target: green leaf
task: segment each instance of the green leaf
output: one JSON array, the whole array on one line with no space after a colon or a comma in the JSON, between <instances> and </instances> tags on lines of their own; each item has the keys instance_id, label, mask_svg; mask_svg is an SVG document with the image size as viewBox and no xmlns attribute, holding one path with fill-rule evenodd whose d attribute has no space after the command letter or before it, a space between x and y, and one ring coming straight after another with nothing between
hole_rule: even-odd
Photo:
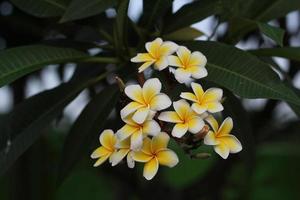
<instances>
[{"instance_id":1,"label":"green leaf","mask_svg":"<svg viewBox=\"0 0 300 200\"><path fill-rule=\"evenodd\" d=\"M300 61L300 47L284 47L280 48L264 48L252 50L247 51L254 55L259 56L270 56L281 57L297 61Z\"/></svg>"},{"instance_id":2,"label":"green leaf","mask_svg":"<svg viewBox=\"0 0 300 200\"><path fill-rule=\"evenodd\" d=\"M127 11L128 13L129 0L123 0L119 5L117 10L116 23L114 33L115 33L114 38L118 50L124 49L124 47L127 42L127 32L128 20Z\"/></svg>"},{"instance_id":3,"label":"green leaf","mask_svg":"<svg viewBox=\"0 0 300 200\"><path fill-rule=\"evenodd\" d=\"M185 44L192 50L197 50L203 52L206 56L208 60L207 66L208 72L208 79L220 85L225 87L241 97L250 98L268 98L281 100L300 105L300 99L291 89L285 86L274 71L266 64L254 56L246 52L234 47L219 43L206 41L206 42L196 41Z\"/></svg>"},{"instance_id":4,"label":"green leaf","mask_svg":"<svg viewBox=\"0 0 300 200\"><path fill-rule=\"evenodd\" d=\"M164 33L169 33L182 28L189 26L206 18L212 15L219 13L220 9L220 1L218 0L202 0L200 1L195 1L191 3L185 5L173 15L166 19L165 22Z\"/></svg>"},{"instance_id":5,"label":"green leaf","mask_svg":"<svg viewBox=\"0 0 300 200\"><path fill-rule=\"evenodd\" d=\"M199 30L192 27L186 27L168 34L164 35L163 38L167 40L180 41L185 41L194 40L194 39L203 35L205 34Z\"/></svg>"},{"instance_id":6,"label":"green leaf","mask_svg":"<svg viewBox=\"0 0 300 200\"><path fill-rule=\"evenodd\" d=\"M69 5L65 13L60 21L61 23L76 20L85 18L93 16L99 14L103 12L107 9L116 5L117 4L117 0L87 0L89 1L83 0L72 0L72 1Z\"/></svg>"},{"instance_id":7,"label":"green leaf","mask_svg":"<svg viewBox=\"0 0 300 200\"><path fill-rule=\"evenodd\" d=\"M97 79L89 81L86 78L75 81L75 80L63 84L53 89L38 94L27 99L20 104L4 119L5 125L1 129L1 134L6 136L5 145L0 146L0 174L3 174L16 160L22 154L42 135L43 131L56 117L60 115L66 106L86 87Z\"/></svg>"},{"instance_id":8,"label":"green leaf","mask_svg":"<svg viewBox=\"0 0 300 200\"><path fill-rule=\"evenodd\" d=\"M268 37L278 44L278 45L283 46L283 39L285 31L283 29L272 26L268 24L264 23L257 22L259 28L261 32L262 32Z\"/></svg>"},{"instance_id":9,"label":"green leaf","mask_svg":"<svg viewBox=\"0 0 300 200\"><path fill-rule=\"evenodd\" d=\"M0 88L4 85L8 84L21 77L27 74L37 70L47 65L52 64L63 63L73 61L84 58L88 58L88 55L82 52L73 49L67 48L61 48L48 46L38 45L32 45L30 46L25 46L8 49L0 52Z\"/></svg>"},{"instance_id":10,"label":"green leaf","mask_svg":"<svg viewBox=\"0 0 300 200\"><path fill-rule=\"evenodd\" d=\"M111 86L106 88L96 95L89 103L84 109L72 127L65 141L63 150L62 157L60 164L58 179L58 183L61 183L76 163L83 155L91 153L91 143L96 140L98 140L99 133L104 129L109 115L115 107L118 100L119 94L119 90L117 86Z\"/></svg>"},{"instance_id":11,"label":"green leaf","mask_svg":"<svg viewBox=\"0 0 300 200\"><path fill-rule=\"evenodd\" d=\"M165 15L166 11L172 7L172 0L155 0L157 1L149 0L144 0L143 3L143 11L141 19L141 23L143 27L144 25L148 30L150 27L154 27L154 26L158 20L162 18Z\"/></svg>"},{"instance_id":12,"label":"green leaf","mask_svg":"<svg viewBox=\"0 0 300 200\"><path fill-rule=\"evenodd\" d=\"M68 3L71 0L11 0L12 3L21 10L27 13L37 17L49 17L60 16L64 13Z\"/></svg>"}]
</instances>

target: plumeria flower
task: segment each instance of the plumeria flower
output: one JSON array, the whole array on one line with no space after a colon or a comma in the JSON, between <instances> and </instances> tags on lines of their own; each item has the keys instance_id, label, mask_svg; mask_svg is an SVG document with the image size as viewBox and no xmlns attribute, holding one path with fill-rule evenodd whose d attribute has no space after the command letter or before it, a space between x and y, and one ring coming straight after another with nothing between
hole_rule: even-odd
<instances>
[{"instance_id":1,"label":"plumeria flower","mask_svg":"<svg viewBox=\"0 0 300 200\"><path fill-rule=\"evenodd\" d=\"M145 63L138 68L140 74L142 72L153 64L154 64L154 68L158 70L162 70L166 68L168 65L168 60L167 56L171 55L172 54L177 50L178 46L178 45L173 42L167 41L163 42L161 38L156 38L155 40L151 42L147 42L145 46L148 53L140 53L136 56L131 59L131 62L139 63L141 62Z\"/></svg>"},{"instance_id":2,"label":"plumeria flower","mask_svg":"<svg viewBox=\"0 0 300 200\"><path fill-rule=\"evenodd\" d=\"M114 166L121 162L126 156L127 158L127 164L129 168L134 168L135 164L135 163L132 156L133 151L131 150L130 146L130 138L128 138L122 141L118 141L116 145L115 146L118 150L117 152L113 154L111 159L112 161L112 166Z\"/></svg>"},{"instance_id":3,"label":"plumeria flower","mask_svg":"<svg viewBox=\"0 0 300 200\"><path fill-rule=\"evenodd\" d=\"M162 86L161 82L156 78L148 79L144 84L142 89L140 85L130 85L125 88L125 94L134 101L131 102L121 110L121 117L124 118L133 113L132 119L137 123L141 124L145 121L149 114L151 115L156 112L167 108L171 105L171 101L169 97L164 93L160 93Z\"/></svg>"},{"instance_id":4,"label":"plumeria flower","mask_svg":"<svg viewBox=\"0 0 300 200\"><path fill-rule=\"evenodd\" d=\"M96 167L100 165L108 159L111 162L112 155L116 153L116 149L115 146L117 139L113 131L109 129L105 129L100 135L99 139L100 143L103 146L98 147L91 155L91 158L94 159L98 159L94 165L94 167Z\"/></svg>"},{"instance_id":5,"label":"plumeria flower","mask_svg":"<svg viewBox=\"0 0 300 200\"><path fill-rule=\"evenodd\" d=\"M141 162L145 163L143 172L143 176L148 180L151 180L156 174L158 170L159 166L159 164L162 165L170 167L174 167L179 161L177 155L171 150L167 148L170 137L166 134L166 133L162 132L152 138L152 141L150 138L146 137L144 140L143 147L141 151L137 152L133 152L132 156L135 161Z\"/></svg>"},{"instance_id":6,"label":"plumeria flower","mask_svg":"<svg viewBox=\"0 0 300 200\"><path fill-rule=\"evenodd\" d=\"M207 60L205 56L200 52L198 51L192 52L185 47L184 46L180 46L176 52L177 56L172 55L168 56L169 65L172 66L177 67L174 74L175 74L175 79L180 83L184 83L189 82L191 78L198 79L202 78L207 76L207 71L205 67Z\"/></svg>"},{"instance_id":7,"label":"plumeria flower","mask_svg":"<svg viewBox=\"0 0 300 200\"><path fill-rule=\"evenodd\" d=\"M159 125L156 121L152 119L154 117L150 115L149 115L147 120L140 124L132 120L132 115L129 115L129 116L123 119L122 120L127 124L122 127L122 128L118 130L116 134L117 138L121 141L130 137L131 141L131 149L134 150L140 150L141 147L143 142L143 138L147 136L148 135L154 136L155 135L161 131L161 129Z\"/></svg>"},{"instance_id":8,"label":"plumeria flower","mask_svg":"<svg viewBox=\"0 0 300 200\"><path fill-rule=\"evenodd\" d=\"M172 135L175 137L181 138L188 131L194 134L198 133L204 126L205 125L203 120L201 116L200 116L192 110L189 104L186 100L181 99L181 100L174 102L173 101L173 106L175 110L176 111L170 111L162 112L158 117L159 120L174 123L176 123L172 131Z\"/></svg>"},{"instance_id":9,"label":"plumeria flower","mask_svg":"<svg viewBox=\"0 0 300 200\"><path fill-rule=\"evenodd\" d=\"M233 123L232 118L228 117L224 120L220 127L219 127L218 123L214 117L213 116L209 116L206 120L211 126L213 130L208 132L204 139L204 144L209 145L213 145L214 147L215 152L220 155L224 160L228 157L229 153L237 153L241 151L242 150L242 146L240 142L235 136L230 134L231 131L233 127Z\"/></svg>"},{"instance_id":10,"label":"plumeria flower","mask_svg":"<svg viewBox=\"0 0 300 200\"><path fill-rule=\"evenodd\" d=\"M220 102L222 98L223 94L223 90L218 88L211 88L207 90L204 92L202 87L200 84L196 83L192 83L191 85L194 93L186 92L182 92L180 96L180 97L191 101L195 103L192 104L192 108L196 113L201 114L207 111L211 113L214 113L219 112L223 110L223 106Z\"/></svg>"}]
</instances>

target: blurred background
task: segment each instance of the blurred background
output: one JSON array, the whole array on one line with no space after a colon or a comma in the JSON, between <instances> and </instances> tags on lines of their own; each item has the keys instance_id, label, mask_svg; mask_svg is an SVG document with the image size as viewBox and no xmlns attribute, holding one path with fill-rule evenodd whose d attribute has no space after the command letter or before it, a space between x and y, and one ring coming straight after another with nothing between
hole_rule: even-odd
<instances>
[{"instance_id":1,"label":"blurred background","mask_svg":"<svg viewBox=\"0 0 300 200\"><path fill-rule=\"evenodd\" d=\"M205 160L189 158L176 144L172 144L172 148L179 154L180 164L171 169L162 167L153 181L149 182L142 177L141 166L134 170L129 169L123 164L112 169L108 163L98 168L92 168L93 161L87 157L82 160L62 183L57 184L57 170L60 159L64 139L70 127L89 100L89 91L83 91L66 109L62 120L45 130L43 137L30 148L16 163L7 174L0 178L0 199L28 199L32 200L49 199L70 199L74 200L89 199L157 199L168 197L174 199L265 199L300 199L300 171L300 125L296 116L285 103L272 100L268 101L263 99L244 99L243 104L253 122L253 133L252 144L245 146L241 155L230 155L229 160L223 160L212 152L211 148L205 146L195 152L211 152L213 156ZM47 37L62 37L52 28L50 19L38 19L27 15L7 1L0 0L0 50L28 44L37 43ZM57 65L51 65L38 72L34 76L26 77L9 86L0 88L0 118L8 112L23 99L52 88L70 79L75 69L74 64L70 63L61 68ZM294 11L284 17L269 23L287 30L284 41L286 46L300 46L300 11ZM204 40L211 36L216 41L221 40L228 28L226 23L219 24L215 17L210 17L192 26L206 34L197 39ZM252 32L235 46L244 49L251 49L261 47L273 47L274 43L256 32ZM280 58L273 58L274 63L283 71L293 78L294 87L300 88L300 73L294 68L290 68L291 65L300 67L299 63ZM134 22L138 19L142 11L142 0L131 0L128 14ZM191 2L187 0L175 0L173 6L173 13L185 4ZM115 17L115 9L110 9L105 12L108 18ZM79 40L84 40L86 36L79 31L73 34ZM44 34L39 31L41 27L49 34ZM98 49L90 49L91 54L96 53ZM48 28L43 27L46 23L50 24ZM107 81L113 81L109 76ZM121 127L116 125L115 129Z\"/></svg>"}]
</instances>

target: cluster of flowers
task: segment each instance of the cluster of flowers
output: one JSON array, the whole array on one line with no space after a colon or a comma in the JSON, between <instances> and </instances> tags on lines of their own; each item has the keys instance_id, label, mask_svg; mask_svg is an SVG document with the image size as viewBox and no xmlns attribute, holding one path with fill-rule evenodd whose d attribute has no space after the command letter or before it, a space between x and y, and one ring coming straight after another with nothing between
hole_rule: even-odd
<instances>
[{"instance_id":1,"label":"cluster of flowers","mask_svg":"<svg viewBox=\"0 0 300 200\"><path fill-rule=\"evenodd\" d=\"M115 133L109 129L105 130L101 133L99 138L101 146L92 153L91 157L97 160L94 166L98 166L107 160L114 166L122 161L126 157L128 167L133 168L135 165L135 161L145 163L143 173L144 177L148 180L152 179L158 171L159 165L174 167L179 161L176 153L168 148L170 137L181 138L188 132L195 134L199 133L205 126L205 120L211 127L204 138L204 144L214 146L215 152L225 159L228 157L229 153L236 153L242 150L241 144L235 136L230 134L233 127L233 122L230 117L226 118L220 126L217 121L211 114L224 110L221 102L223 94L222 89L216 88L211 88L205 91L199 83L191 82L192 92L182 92L180 96L183 99L173 102L174 111L161 111L168 108L173 104L171 100L166 94L161 93L162 85L158 78L152 78L145 81L142 87L137 84L127 86L124 91L131 101L120 112L121 117L125 125ZM133 62L143 62L142 66L139 68L139 72L143 72L147 68L153 65L155 69L162 70L169 66L177 67L177 70L173 70L176 80L181 83L185 83L195 79L199 79L207 76L207 71L205 67L207 61L205 56L198 51L192 52L185 47L179 46L173 42L167 41L158 38L153 41L145 44L148 53L140 53L130 60ZM167 122L175 124L171 133L162 132L159 122ZM177 56L171 55L176 52ZM192 106L187 102L192 102Z\"/></svg>"}]
</instances>

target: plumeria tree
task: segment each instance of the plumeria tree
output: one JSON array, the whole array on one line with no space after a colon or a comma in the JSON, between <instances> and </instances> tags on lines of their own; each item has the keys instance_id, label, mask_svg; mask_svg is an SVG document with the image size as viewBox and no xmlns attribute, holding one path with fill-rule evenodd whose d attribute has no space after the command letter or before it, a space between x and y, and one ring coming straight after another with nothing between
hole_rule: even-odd
<instances>
[{"instance_id":1,"label":"plumeria tree","mask_svg":"<svg viewBox=\"0 0 300 200\"><path fill-rule=\"evenodd\" d=\"M12 108L0 116L0 170L4 185L12 189L12 199L54 199L53 194L72 176L79 165L98 179L103 180L103 188L117 188L110 193L117 199L158 199L168 197L175 199L256 199L253 183L265 143L284 142L286 146L276 143L278 151L271 149L277 155L283 152L285 146L294 147L300 139L296 134L299 126L300 100L297 78L300 50L292 42L299 39L299 16L300 2L295 0L252 0L246 2L242 0L197 0L188 2L178 9L173 10L178 1L168 0L27 0L1 1L0 34L4 48L0 53L0 87L12 92ZM48 69L55 71L59 80L57 86L45 89L33 95L28 94L28 85L34 80L43 80L43 73ZM81 93L87 98L84 107L72 122L64 111ZM203 20L209 20L213 27L201 30L192 25ZM92 179L88 178L77 182L81 185L89 185ZM278 62L274 57L286 58L287 62ZM132 17L132 13L138 13L139 4L142 8L141 13ZM107 189L102 189L102 199L110 198L103 195ZM73 189L72 193L80 193L82 189ZM35 177L35 172L40 173L38 182ZM251 106L253 102L259 102L258 106ZM297 199L297 195L291 195L291 199ZM291 28L294 21L298 22Z\"/></svg>"}]
</instances>

